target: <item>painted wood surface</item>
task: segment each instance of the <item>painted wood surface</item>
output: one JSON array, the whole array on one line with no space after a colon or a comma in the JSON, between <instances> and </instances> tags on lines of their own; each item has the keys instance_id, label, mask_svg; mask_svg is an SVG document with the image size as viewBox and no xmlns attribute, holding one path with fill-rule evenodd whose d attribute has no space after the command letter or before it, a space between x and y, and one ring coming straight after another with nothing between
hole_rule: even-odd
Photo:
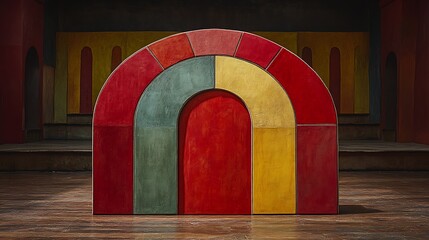
<instances>
[{"instance_id":1,"label":"painted wood surface","mask_svg":"<svg viewBox=\"0 0 429 240\"><path fill-rule=\"evenodd\" d=\"M231 31L225 30L215 29L213 30L201 30L188 32L187 35L189 39L193 49L195 56L212 55L214 54L219 55L224 55L233 56L235 52L241 36L242 36L242 33L237 31Z\"/></svg>"},{"instance_id":2,"label":"painted wood surface","mask_svg":"<svg viewBox=\"0 0 429 240\"><path fill-rule=\"evenodd\" d=\"M217 90L211 90L198 95L188 102L180 115L179 134L179 214L251 214L251 123L250 116L243 102L233 94Z\"/></svg>"},{"instance_id":3,"label":"painted wood surface","mask_svg":"<svg viewBox=\"0 0 429 240\"><path fill-rule=\"evenodd\" d=\"M155 78L143 94L136 109L134 128L134 214L177 214L177 146L177 122L180 111L185 102L195 94L201 91L214 88L214 57L201 57L181 62L168 69Z\"/></svg>"},{"instance_id":4,"label":"painted wood surface","mask_svg":"<svg viewBox=\"0 0 429 240\"><path fill-rule=\"evenodd\" d=\"M267 70L280 83L287 93L293 105L297 124L324 123L336 123L336 112L330 95L326 87L314 71L310 68L300 59L290 52L284 49L282 49L278 56L274 60Z\"/></svg>"},{"instance_id":5,"label":"painted wood surface","mask_svg":"<svg viewBox=\"0 0 429 240\"><path fill-rule=\"evenodd\" d=\"M156 57L160 63L164 68L167 68L178 62L188 58L194 57L194 54L187 36L186 34L179 34L164 39L161 41L156 42L150 45L149 48Z\"/></svg>"},{"instance_id":6,"label":"painted wood surface","mask_svg":"<svg viewBox=\"0 0 429 240\"><path fill-rule=\"evenodd\" d=\"M234 93L244 101L251 115L253 132L253 213L295 213L295 121L294 112L290 101L287 95L279 84L268 74L258 67L245 61L229 57L216 56L216 88L223 89Z\"/></svg>"},{"instance_id":7,"label":"painted wood surface","mask_svg":"<svg viewBox=\"0 0 429 240\"><path fill-rule=\"evenodd\" d=\"M161 72L161 68L158 63L145 48L127 60L125 64L116 71L109 79L104 86L102 91L98 98L97 104L94 113L93 126L93 157L94 191L93 214L133 214L133 132L134 112L141 94L149 83L157 74Z\"/></svg>"},{"instance_id":8,"label":"painted wood surface","mask_svg":"<svg viewBox=\"0 0 429 240\"><path fill-rule=\"evenodd\" d=\"M237 50L236 57L244 59L254 63L262 67L262 68L266 68L271 61L279 51L281 47L274 43L266 40L258 36L248 33L244 33L240 42L240 44Z\"/></svg>"},{"instance_id":9,"label":"painted wood surface","mask_svg":"<svg viewBox=\"0 0 429 240\"><path fill-rule=\"evenodd\" d=\"M298 197L297 206L297 214L338 214L338 161L337 134L336 125L330 126L297 126L297 153L298 157L297 162L297 193Z\"/></svg>"}]
</instances>

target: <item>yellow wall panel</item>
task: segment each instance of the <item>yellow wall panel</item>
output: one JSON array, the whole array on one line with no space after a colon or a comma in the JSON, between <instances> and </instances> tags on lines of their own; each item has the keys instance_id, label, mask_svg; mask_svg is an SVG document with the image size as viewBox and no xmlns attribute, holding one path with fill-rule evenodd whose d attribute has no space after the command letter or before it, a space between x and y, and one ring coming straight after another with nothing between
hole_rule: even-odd
<instances>
[{"instance_id":1,"label":"yellow wall panel","mask_svg":"<svg viewBox=\"0 0 429 240\"><path fill-rule=\"evenodd\" d=\"M275 129L265 128L253 128L253 140L254 138L253 148L253 214L292 214L296 213L296 203L295 144L295 128L279 128Z\"/></svg>"}]
</instances>

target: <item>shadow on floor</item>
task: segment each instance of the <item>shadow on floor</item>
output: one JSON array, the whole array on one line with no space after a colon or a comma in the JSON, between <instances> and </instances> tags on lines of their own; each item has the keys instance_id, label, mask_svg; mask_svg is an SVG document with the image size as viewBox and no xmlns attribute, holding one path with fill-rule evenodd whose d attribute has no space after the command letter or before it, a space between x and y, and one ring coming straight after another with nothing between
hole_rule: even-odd
<instances>
[{"instance_id":1,"label":"shadow on floor","mask_svg":"<svg viewBox=\"0 0 429 240\"><path fill-rule=\"evenodd\" d=\"M340 214L358 214L371 213L375 213L382 212L381 210L370 208L365 207L361 205L340 205L339 208Z\"/></svg>"}]
</instances>

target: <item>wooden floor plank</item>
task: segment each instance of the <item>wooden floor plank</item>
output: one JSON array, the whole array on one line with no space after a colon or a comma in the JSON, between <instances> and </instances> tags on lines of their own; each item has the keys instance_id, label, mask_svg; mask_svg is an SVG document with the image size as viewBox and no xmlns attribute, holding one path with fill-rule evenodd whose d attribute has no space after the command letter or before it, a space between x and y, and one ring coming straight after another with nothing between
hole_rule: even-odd
<instances>
[{"instance_id":1,"label":"wooden floor plank","mask_svg":"<svg viewBox=\"0 0 429 240\"><path fill-rule=\"evenodd\" d=\"M20 239L24 238L39 239L77 239L82 238L125 239L135 238L164 239L330 239L429 239L429 172L340 172L340 215L296 215L220 216L138 216L92 215L91 204L92 195L91 176L90 172L58 173L18 172L20 173L0 173L0 239Z\"/></svg>"}]
</instances>

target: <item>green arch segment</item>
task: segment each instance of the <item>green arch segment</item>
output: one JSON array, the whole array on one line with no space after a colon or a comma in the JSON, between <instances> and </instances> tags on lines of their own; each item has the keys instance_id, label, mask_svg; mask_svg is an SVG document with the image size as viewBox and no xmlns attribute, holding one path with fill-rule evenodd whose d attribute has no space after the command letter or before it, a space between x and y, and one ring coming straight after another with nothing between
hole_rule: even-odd
<instances>
[{"instance_id":1,"label":"green arch segment","mask_svg":"<svg viewBox=\"0 0 429 240\"><path fill-rule=\"evenodd\" d=\"M134 214L177 214L178 189L177 182L177 136L178 132L177 121L181 109L188 99L198 92L215 88L214 71L215 64L213 56L195 58L181 62L167 69L154 79L144 92L139 101L135 112L134 135Z\"/></svg>"}]
</instances>

